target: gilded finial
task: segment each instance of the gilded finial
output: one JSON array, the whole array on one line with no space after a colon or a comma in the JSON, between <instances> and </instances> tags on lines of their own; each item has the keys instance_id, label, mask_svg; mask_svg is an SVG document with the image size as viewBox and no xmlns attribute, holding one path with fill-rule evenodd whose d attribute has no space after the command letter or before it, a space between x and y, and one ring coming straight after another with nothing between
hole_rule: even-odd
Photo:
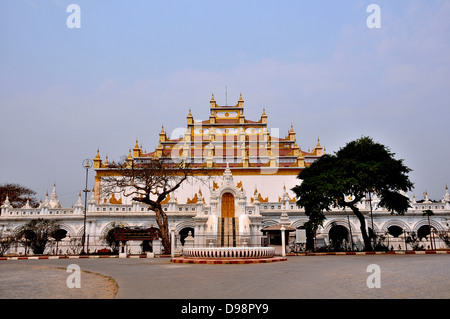
<instances>
[{"instance_id":1,"label":"gilded finial","mask_svg":"<svg viewBox=\"0 0 450 319\"><path fill-rule=\"evenodd\" d=\"M319 137L317 140L317 144L316 148L320 148L321 147Z\"/></svg>"}]
</instances>

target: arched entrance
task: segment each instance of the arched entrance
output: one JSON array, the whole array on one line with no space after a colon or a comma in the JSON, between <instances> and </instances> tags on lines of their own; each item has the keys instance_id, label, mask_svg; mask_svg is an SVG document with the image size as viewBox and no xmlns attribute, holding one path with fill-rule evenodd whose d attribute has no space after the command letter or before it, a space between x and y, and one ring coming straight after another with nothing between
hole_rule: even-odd
<instances>
[{"instance_id":1,"label":"arched entrance","mask_svg":"<svg viewBox=\"0 0 450 319\"><path fill-rule=\"evenodd\" d=\"M430 230L436 232L435 228L432 226L426 225L424 225L417 229L417 236L420 241L425 241L424 245L427 249L432 248L430 249L436 248L436 235L431 234ZM439 241L439 236L438 239Z\"/></svg>"},{"instance_id":2,"label":"arched entrance","mask_svg":"<svg viewBox=\"0 0 450 319\"><path fill-rule=\"evenodd\" d=\"M388 227L388 233L392 236L397 238L401 235L402 235L404 231L403 230L400 226L393 225L393 226Z\"/></svg>"},{"instance_id":3,"label":"arched entrance","mask_svg":"<svg viewBox=\"0 0 450 319\"><path fill-rule=\"evenodd\" d=\"M186 227L179 231L180 241L181 243L184 247L186 237L188 237L190 231L192 237L194 237L194 228L190 227Z\"/></svg>"},{"instance_id":4,"label":"arched entrance","mask_svg":"<svg viewBox=\"0 0 450 319\"><path fill-rule=\"evenodd\" d=\"M347 246L348 246L350 237L349 234L348 230L345 226L339 225L335 225L330 229L329 234L330 245L332 246L334 250L346 250Z\"/></svg>"},{"instance_id":5,"label":"arched entrance","mask_svg":"<svg viewBox=\"0 0 450 319\"><path fill-rule=\"evenodd\" d=\"M221 217L219 220L219 228L218 241L221 247L236 247L238 240L237 236L238 224L238 220L235 216L235 199L233 193L223 193L221 200Z\"/></svg>"}]
</instances>

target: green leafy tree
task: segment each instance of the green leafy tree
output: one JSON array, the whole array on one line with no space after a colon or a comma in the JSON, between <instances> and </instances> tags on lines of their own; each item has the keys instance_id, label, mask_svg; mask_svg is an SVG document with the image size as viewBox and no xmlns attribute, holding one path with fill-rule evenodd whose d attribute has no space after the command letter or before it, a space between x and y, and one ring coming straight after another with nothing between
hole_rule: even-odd
<instances>
[{"instance_id":1,"label":"green leafy tree","mask_svg":"<svg viewBox=\"0 0 450 319\"><path fill-rule=\"evenodd\" d=\"M122 228L120 224L119 223L115 223L112 227L112 228L107 231L101 238L105 244L109 246L112 250L112 251L117 253L119 250L120 246L120 242L116 240L114 234L116 230Z\"/></svg>"},{"instance_id":2,"label":"green leafy tree","mask_svg":"<svg viewBox=\"0 0 450 319\"><path fill-rule=\"evenodd\" d=\"M366 250L373 250L370 239L367 233L365 217L356 205L370 192L376 191L380 201L379 206L386 208L393 213L404 214L410 206L408 197L402 195L401 191L405 192L411 190L413 185L408 178L408 174L411 170L403 164L403 160L395 159L393 153L385 146L375 142L369 137L363 137L349 143L333 155L329 154L323 156L301 172L297 177L303 182L292 189L298 198L297 204L305 209L305 213L314 224L322 225L325 218L325 212L330 211L332 207L348 208L356 215L360 222L360 228Z\"/></svg>"},{"instance_id":3,"label":"green leafy tree","mask_svg":"<svg viewBox=\"0 0 450 319\"><path fill-rule=\"evenodd\" d=\"M60 228L59 222L55 220L44 219L40 218L41 219L33 219L29 221L19 229L18 233L18 238L21 238L21 242L31 249L34 254L43 254L50 237L57 233Z\"/></svg>"},{"instance_id":4,"label":"green leafy tree","mask_svg":"<svg viewBox=\"0 0 450 319\"><path fill-rule=\"evenodd\" d=\"M13 245L17 242L17 237L12 234L8 231L4 231L0 230L0 256L3 256L6 251Z\"/></svg>"}]
</instances>

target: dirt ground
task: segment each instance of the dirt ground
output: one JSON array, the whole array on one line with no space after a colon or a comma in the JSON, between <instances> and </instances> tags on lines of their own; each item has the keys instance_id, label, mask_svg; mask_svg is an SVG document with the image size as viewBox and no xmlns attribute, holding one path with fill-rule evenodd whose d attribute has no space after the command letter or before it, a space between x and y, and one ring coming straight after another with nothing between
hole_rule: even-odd
<instances>
[{"instance_id":1,"label":"dirt ground","mask_svg":"<svg viewBox=\"0 0 450 319\"><path fill-rule=\"evenodd\" d=\"M8 264L3 263L1 266L0 279L0 298L23 299L110 299L115 297L119 287L113 278L87 271L81 271L80 288L69 288L67 284L67 278L74 272L67 272L67 268L42 265ZM10 267L14 267L14 271L8 271Z\"/></svg>"}]
</instances>

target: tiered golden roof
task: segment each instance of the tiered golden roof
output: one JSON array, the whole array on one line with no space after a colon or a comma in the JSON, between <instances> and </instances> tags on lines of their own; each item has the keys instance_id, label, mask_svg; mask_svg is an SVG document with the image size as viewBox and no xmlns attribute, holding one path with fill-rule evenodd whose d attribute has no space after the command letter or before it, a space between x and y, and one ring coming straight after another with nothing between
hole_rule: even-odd
<instances>
[{"instance_id":1,"label":"tiered golden roof","mask_svg":"<svg viewBox=\"0 0 450 319\"><path fill-rule=\"evenodd\" d=\"M201 121L195 121L190 108L187 116L186 131L183 137L172 139L168 138L163 125L160 131L158 145L154 152L145 153L136 141L134 148L129 150L127 162L129 164L136 158L141 159L159 157L180 157L190 162L191 167L224 168L228 162L231 169L241 168L248 169L262 167L271 167L301 169L310 164L314 159L323 155L324 151L318 139L316 146L309 152L302 151L297 142L296 135L292 123L288 134L284 137L270 135L267 123L267 115L264 107L260 119L256 121L246 119L244 113L244 100L241 93L236 106L221 106L216 103L213 93L210 102L210 110L209 119ZM94 159L94 169L108 168L107 162L102 162L97 149L97 155Z\"/></svg>"}]
</instances>

